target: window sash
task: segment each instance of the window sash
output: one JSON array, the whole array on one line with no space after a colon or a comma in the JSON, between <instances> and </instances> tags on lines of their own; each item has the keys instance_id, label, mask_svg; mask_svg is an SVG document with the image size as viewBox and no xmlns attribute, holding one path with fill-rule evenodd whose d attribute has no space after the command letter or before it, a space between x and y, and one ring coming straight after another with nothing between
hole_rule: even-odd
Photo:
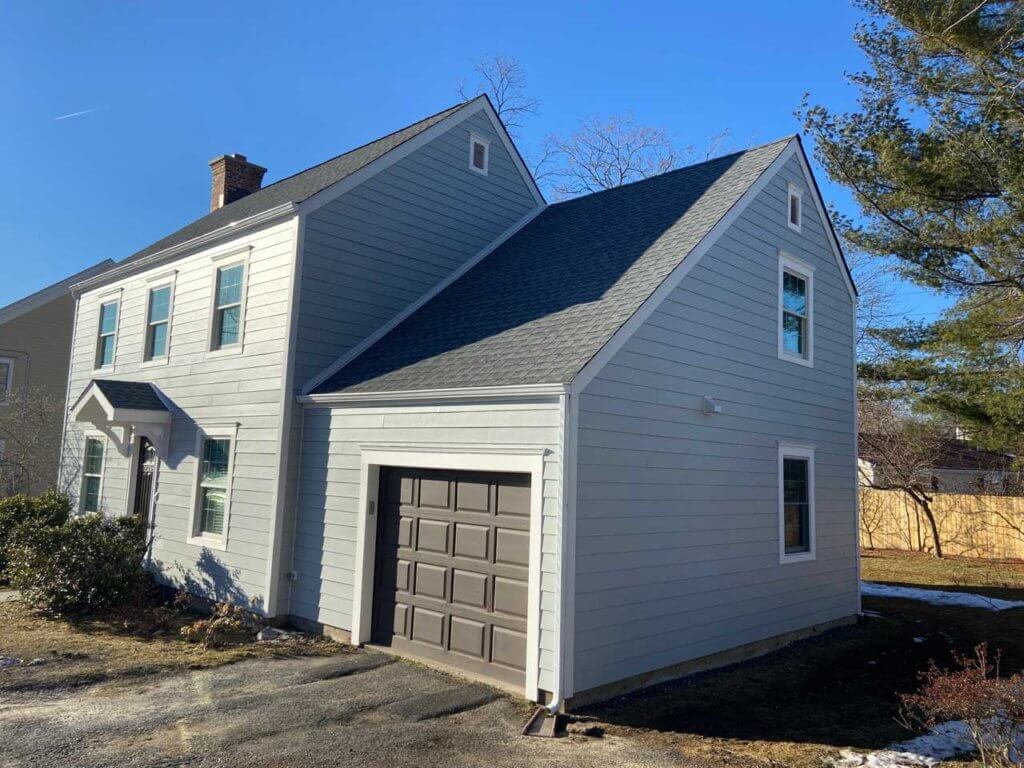
<instances>
[{"instance_id":1,"label":"window sash","mask_svg":"<svg viewBox=\"0 0 1024 768\"><path fill-rule=\"evenodd\" d=\"M105 449L102 440L95 438L86 438L84 449L82 491L82 500L81 507L83 511L91 513L100 511L100 494L102 482L103 462Z\"/></svg>"},{"instance_id":2,"label":"window sash","mask_svg":"<svg viewBox=\"0 0 1024 768\"><path fill-rule=\"evenodd\" d=\"M228 438L207 437L203 439L199 470L198 511L197 531L199 535L223 536L229 500L228 493L230 479L232 440Z\"/></svg>"},{"instance_id":3,"label":"window sash","mask_svg":"<svg viewBox=\"0 0 1024 768\"><path fill-rule=\"evenodd\" d=\"M804 553L810 551L810 460L803 457L783 456L783 493L784 545L786 554Z\"/></svg>"},{"instance_id":4,"label":"window sash","mask_svg":"<svg viewBox=\"0 0 1024 768\"><path fill-rule=\"evenodd\" d=\"M810 309L808 297L808 280L804 277L784 268L782 280L782 294L781 298L782 308L782 342L784 351L805 358L807 354L807 327Z\"/></svg>"},{"instance_id":5,"label":"window sash","mask_svg":"<svg viewBox=\"0 0 1024 768\"><path fill-rule=\"evenodd\" d=\"M147 313L147 321L145 351L145 360L151 360L166 357L170 312L171 289L169 285L149 290L149 299Z\"/></svg>"},{"instance_id":6,"label":"window sash","mask_svg":"<svg viewBox=\"0 0 1024 768\"><path fill-rule=\"evenodd\" d=\"M9 384L11 383L13 367L13 363L8 360L4 360L0 362L0 400L6 399L10 392Z\"/></svg>"},{"instance_id":7,"label":"window sash","mask_svg":"<svg viewBox=\"0 0 1024 768\"><path fill-rule=\"evenodd\" d=\"M216 349L232 346L241 342L241 312L245 265L241 264L235 265L218 269L215 291L214 339Z\"/></svg>"},{"instance_id":8,"label":"window sash","mask_svg":"<svg viewBox=\"0 0 1024 768\"><path fill-rule=\"evenodd\" d=\"M102 368L113 364L116 344L117 322L119 307L118 301L103 303L100 308L100 320L98 333L96 367Z\"/></svg>"},{"instance_id":9,"label":"window sash","mask_svg":"<svg viewBox=\"0 0 1024 768\"><path fill-rule=\"evenodd\" d=\"M796 228L801 226L802 211L801 208L801 199L799 195L791 191L789 194L789 223Z\"/></svg>"}]
</instances>

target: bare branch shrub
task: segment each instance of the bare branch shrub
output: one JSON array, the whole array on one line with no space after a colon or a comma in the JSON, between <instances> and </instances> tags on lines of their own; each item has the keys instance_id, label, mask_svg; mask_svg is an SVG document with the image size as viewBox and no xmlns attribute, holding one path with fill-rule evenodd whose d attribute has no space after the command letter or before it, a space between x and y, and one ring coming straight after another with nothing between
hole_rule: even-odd
<instances>
[{"instance_id":1,"label":"bare branch shrub","mask_svg":"<svg viewBox=\"0 0 1024 768\"><path fill-rule=\"evenodd\" d=\"M0 496L22 493L29 494L39 492L56 484L58 468L60 436L64 412L63 400L51 394L49 390L36 386L28 386L11 392L0 411Z\"/></svg>"}]
</instances>

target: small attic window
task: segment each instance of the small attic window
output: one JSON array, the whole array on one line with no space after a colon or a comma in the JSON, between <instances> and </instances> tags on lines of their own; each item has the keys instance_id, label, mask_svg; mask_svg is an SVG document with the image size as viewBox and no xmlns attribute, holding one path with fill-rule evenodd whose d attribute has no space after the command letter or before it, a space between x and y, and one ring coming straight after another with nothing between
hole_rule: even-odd
<instances>
[{"instance_id":1,"label":"small attic window","mask_svg":"<svg viewBox=\"0 0 1024 768\"><path fill-rule=\"evenodd\" d=\"M470 138L470 169L483 175L487 175L489 163L489 142L471 133Z\"/></svg>"},{"instance_id":2,"label":"small attic window","mask_svg":"<svg viewBox=\"0 0 1024 768\"><path fill-rule=\"evenodd\" d=\"M790 184L788 188L788 226L795 231L800 232L802 228L802 192L795 186Z\"/></svg>"}]
</instances>

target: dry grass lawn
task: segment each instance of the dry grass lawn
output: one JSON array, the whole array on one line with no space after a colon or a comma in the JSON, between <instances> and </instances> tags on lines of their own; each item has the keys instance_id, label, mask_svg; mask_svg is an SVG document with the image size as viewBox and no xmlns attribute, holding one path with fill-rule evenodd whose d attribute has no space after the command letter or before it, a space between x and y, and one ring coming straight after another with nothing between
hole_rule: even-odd
<instances>
[{"instance_id":1,"label":"dry grass lawn","mask_svg":"<svg viewBox=\"0 0 1024 768\"><path fill-rule=\"evenodd\" d=\"M128 632L123 625L123 618L113 615L76 621L40 616L30 611L19 601L0 603L0 656L16 658L28 662L38 659L42 663L32 664L22 663L0 669L0 691L69 687L179 670L213 667L249 658L306 655L326 655L346 651L347 647L322 638L304 637L282 641L259 643L251 640L236 642L221 648L204 649L199 645L186 642L180 635L180 627L197 619L196 614L175 613L166 632L155 635Z\"/></svg>"},{"instance_id":2,"label":"dry grass lawn","mask_svg":"<svg viewBox=\"0 0 1024 768\"><path fill-rule=\"evenodd\" d=\"M1015 560L990 560L961 557L948 557L939 559L927 553L886 550L867 550L862 553L862 576L865 580L930 588L979 593L992 597L1008 599L1024 599L1024 562Z\"/></svg>"}]
</instances>

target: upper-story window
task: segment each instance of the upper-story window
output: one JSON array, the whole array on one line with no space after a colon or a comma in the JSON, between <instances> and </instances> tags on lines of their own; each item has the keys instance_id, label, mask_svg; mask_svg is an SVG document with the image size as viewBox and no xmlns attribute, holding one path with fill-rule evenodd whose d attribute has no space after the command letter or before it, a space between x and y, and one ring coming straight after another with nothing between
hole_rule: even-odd
<instances>
[{"instance_id":1,"label":"upper-story window","mask_svg":"<svg viewBox=\"0 0 1024 768\"><path fill-rule=\"evenodd\" d=\"M96 368L101 368L113 365L115 356L119 305L118 300L101 303L96 356Z\"/></svg>"},{"instance_id":2,"label":"upper-story window","mask_svg":"<svg viewBox=\"0 0 1024 768\"><path fill-rule=\"evenodd\" d=\"M13 387L14 363L13 358L0 357L0 406L8 399Z\"/></svg>"},{"instance_id":3,"label":"upper-story window","mask_svg":"<svg viewBox=\"0 0 1024 768\"><path fill-rule=\"evenodd\" d=\"M779 327L778 354L780 358L806 365L813 365L813 326L812 322L813 300L813 268L783 254L779 261Z\"/></svg>"},{"instance_id":4,"label":"upper-story window","mask_svg":"<svg viewBox=\"0 0 1024 768\"><path fill-rule=\"evenodd\" d=\"M788 187L788 193L787 197L788 201L787 223L790 228L798 232L802 230L802 192L795 186L791 184Z\"/></svg>"},{"instance_id":5,"label":"upper-story window","mask_svg":"<svg viewBox=\"0 0 1024 768\"><path fill-rule=\"evenodd\" d=\"M150 289L148 299L146 334L144 352L145 361L161 360L166 358L168 354L171 299L172 290L170 284Z\"/></svg>"},{"instance_id":6,"label":"upper-story window","mask_svg":"<svg viewBox=\"0 0 1024 768\"><path fill-rule=\"evenodd\" d=\"M470 168L475 171L485 175L488 173L489 161L489 150L490 142L474 134L470 134Z\"/></svg>"},{"instance_id":7,"label":"upper-story window","mask_svg":"<svg viewBox=\"0 0 1024 768\"><path fill-rule=\"evenodd\" d=\"M233 347L241 343L244 306L245 263L240 263L218 268L216 276L212 340L212 349L216 350Z\"/></svg>"}]
</instances>

